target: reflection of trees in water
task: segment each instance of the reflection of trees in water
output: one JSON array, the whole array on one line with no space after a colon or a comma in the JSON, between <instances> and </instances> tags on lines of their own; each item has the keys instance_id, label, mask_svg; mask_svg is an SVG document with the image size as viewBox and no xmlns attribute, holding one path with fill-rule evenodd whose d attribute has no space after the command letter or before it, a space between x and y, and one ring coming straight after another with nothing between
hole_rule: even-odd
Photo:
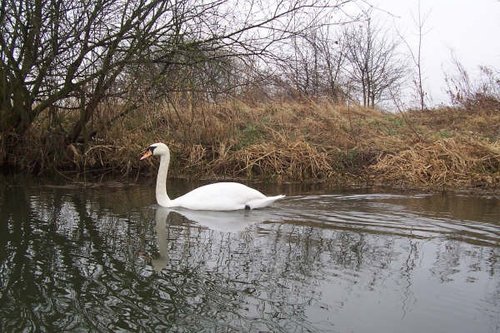
<instances>
[{"instance_id":1,"label":"reflection of trees in water","mask_svg":"<svg viewBox=\"0 0 500 333\"><path fill-rule=\"evenodd\" d=\"M491 325L488 331L497 332L500 328L500 323L497 318L500 318L500 280L498 276L500 269L500 252L498 248L494 247L467 246L463 243L452 240L445 240L437 247L430 271L433 277L442 284L451 284L455 286L460 295L466 295L460 300L468 303L467 294L462 289L468 290L474 287L474 284L482 279L484 284L484 272L488 275L491 292L482 296L476 304L471 305L491 319L489 322L484 321L484 325Z\"/></svg>"},{"instance_id":2,"label":"reflection of trees in water","mask_svg":"<svg viewBox=\"0 0 500 333\"><path fill-rule=\"evenodd\" d=\"M166 234L169 240L168 253L162 253L162 257L167 260L162 271L162 277L169 280L165 288L171 288L172 284L182 290L189 301L188 314L180 320L208 321L206 316L215 318L214 323L227 325L226 329L259 331L301 331L307 328L314 330L308 323L304 311L317 297L315 290L318 271L309 269L317 260L318 250L307 241L302 242L299 233L297 239L289 241L288 234L283 234L279 231L264 238L258 236L254 229L245 231L243 236L204 229L185 221L182 215L170 213L168 222L165 226L167 230ZM187 274L192 278L186 279Z\"/></svg>"},{"instance_id":3,"label":"reflection of trees in water","mask_svg":"<svg viewBox=\"0 0 500 333\"><path fill-rule=\"evenodd\" d=\"M151 209L114 209L108 198L81 192L70 195L56 191L34 193L18 188L1 187L0 201L0 331L10 331L21 327L39 331L86 330L114 331L118 330L151 331L171 330L252 331L315 331L318 327L308 317L307 311L322 301L321 284L327 279L334 279L347 288L338 298L339 307L357 285L372 291L389 279L396 279L403 290L403 307L410 307L415 300L411 294L413 274L422 255L423 240L378 233L365 233L360 229L335 229L335 224L319 226L302 221L254 224L240 233L226 233L203 228L178 214L171 214L157 227ZM455 269L474 273L486 270L492 276L499 274L495 248L467 246L458 241L444 240L432 255L432 273L445 283L452 280ZM119 207L134 207L134 196ZM161 272L155 272L147 262L162 266Z\"/></svg>"},{"instance_id":4,"label":"reflection of trees in water","mask_svg":"<svg viewBox=\"0 0 500 333\"><path fill-rule=\"evenodd\" d=\"M402 317L405 317L408 311L411 307L416 301L415 295L412 291L413 281L413 273L417 266L421 251L421 247L417 241L413 238L409 238L408 243L405 248L407 255L401 266L400 270L402 289Z\"/></svg>"},{"instance_id":5,"label":"reflection of trees in water","mask_svg":"<svg viewBox=\"0 0 500 333\"><path fill-rule=\"evenodd\" d=\"M499 253L498 248L490 247L474 247L466 246L462 243L451 240L447 240L439 244L431 272L439 281L444 283L453 281L458 272L467 274L459 274L458 278L463 278L467 282L472 283L476 281L475 273L482 272L486 272L492 277L496 275L500 269L500 263L498 260Z\"/></svg>"},{"instance_id":6,"label":"reflection of trees in water","mask_svg":"<svg viewBox=\"0 0 500 333\"><path fill-rule=\"evenodd\" d=\"M127 289L127 295L121 295L126 280L135 281L131 274L137 266L137 258L127 249L138 249L140 245L140 238L136 237L137 233L127 228L127 218L109 215L96 218L88 207L89 201L84 192L73 196L63 196L55 191L41 195L25 192L22 188L2 188L3 192L0 198L0 218L2 231L0 273L2 277L1 292L1 331L10 331L16 327L31 327L33 331L52 331L71 330L79 327L89 329L106 329L108 325L117 325L127 313L113 309L114 304L127 304L131 305L135 304L134 289Z\"/></svg>"}]
</instances>

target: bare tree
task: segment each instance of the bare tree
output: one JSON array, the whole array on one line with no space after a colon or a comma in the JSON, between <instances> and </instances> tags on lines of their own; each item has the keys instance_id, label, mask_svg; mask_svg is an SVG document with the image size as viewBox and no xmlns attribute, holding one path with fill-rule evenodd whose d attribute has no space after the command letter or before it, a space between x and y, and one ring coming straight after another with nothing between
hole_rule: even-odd
<instances>
[{"instance_id":1,"label":"bare tree","mask_svg":"<svg viewBox=\"0 0 500 333\"><path fill-rule=\"evenodd\" d=\"M452 104L471 109L474 109L479 107L488 108L488 105L494 109L498 110L500 99L500 69L484 66L479 66L479 72L477 76L471 77L468 71L462 63L452 53L452 70L446 73L445 78L447 88L447 92L450 98Z\"/></svg>"},{"instance_id":2,"label":"bare tree","mask_svg":"<svg viewBox=\"0 0 500 333\"><path fill-rule=\"evenodd\" d=\"M312 29L301 34L294 36L291 40L290 54L282 58L280 62L280 68L282 72L282 82L287 82L288 86L302 96L306 96L312 98L323 97L327 97L336 102L340 102L344 96L342 85L342 67L345 60L345 44L340 41L338 37L329 32L329 26L324 26L321 28Z\"/></svg>"},{"instance_id":3,"label":"bare tree","mask_svg":"<svg viewBox=\"0 0 500 333\"><path fill-rule=\"evenodd\" d=\"M154 75L164 75L176 66L190 66L202 72L208 67L198 65L205 64L215 59L248 55L265 55L276 41L288 38L298 30L307 28L308 21L303 19L297 20L301 24L291 25L295 17L311 15L314 20L325 9L337 8L350 1L304 0L288 0L262 3L254 0L212 0L200 2L195 0L46 0L3 0L0 6L0 151L4 153L4 160L40 115L52 109L65 115L64 143L74 142L86 132L86 127L102 100L123 94L124 86L114 84L118 81L124 83L132 65L139 69L148 63L149 68L156 68Z\"/></svg>"},{"instance_id":4,"label":"bare tree","mask_svg":"<svg viewBox=\"0 0 500 333\"><path fill-rule=\"evenodd\" d=\"M421 7L421 1L418 1L417 16L414 20L417 30L417 41L416 50L412 47L408 41L400 35L403 42L407 47L411 57L411 59L416 70L416 74L413 83L416 91L416 95L418 103L419 108L422 112L426 107L426 101L428 98L427 93L424 88L423 81L424 81L423 64L422 54L423 44L423 38L426 32L424 30L425 25L428 15L428 14L423 15Z\"/></svg>"},{"instance_id":5,"label":"bare tree","mask_svg":"<svg viewBox=\"0 0 500 333\"><path fill-rule=\"evenodd\" d=\"M345 71L350 80L355 86L360 95L363 106L372 107L383 98L388 89L398 84L405 75L405 68L402 59L398 57L397 49L398 45L396 41L392 40L387 33L377 26L374 26L369 16L365 23L356 27L349 27L344 32L344 39L346 43L347 53L347 64Z\"/></svg>"},{"instance_id":6,"label":"bare tree","mask_svg":"<svg viewBox=\"0 0 500 333\"><path fill-rule=\"evenodd\" d=\"M342 74L342 69L345 65L347 48L342 35L331 37L329 37L328 30L319 41L319 45L318 46L324 58L325 74L327 82L328 95L334 102L338 103L346 99L347 95L347 91L343 73Z\"/></svg>"},{"instance_id":7,"label":"bare tree","mask_svg":"<svg viewBox=\"0 0 500 333\"><path fill-rule=\"evenodd\" d=\"M74 108L80 113L67 135L67 141L72 142L80 135L83 128L116 78L127 63L141 59L148 47L164 34L172 34L171 13L170 3L163 1L91 1L69 0L33 1L5 0L0 8L0 82L0 113L2 120L0 128L3 139L14 143L27 131L38 116L50 107L67 108Z\"/></svg>"},{"instance_id":8,"label":"bare tree","mask_svg":"<svg viewBox=\"0 0 500 333\"><path fill-rule=\"evenodd\" d=\"M418 30L418 41L417 52L416 56L412 51L412 58L417 68L417 78L415 83L419 100L421 110L425 110L425 96L426 94L423 87L422 58L422 45L423 33L424 35L423 29L425 22L425 18L422 17L421 8L421 3L419 0L418 5L418 17L416 21L417 26Z\"/></svg>"}]
</instances>

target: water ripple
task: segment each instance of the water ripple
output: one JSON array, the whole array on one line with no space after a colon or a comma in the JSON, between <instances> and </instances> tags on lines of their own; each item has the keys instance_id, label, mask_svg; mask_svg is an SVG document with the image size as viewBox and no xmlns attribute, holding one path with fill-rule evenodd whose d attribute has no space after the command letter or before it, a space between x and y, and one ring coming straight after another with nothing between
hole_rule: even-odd
<instances>
[{"instance_id":1,"label":"water ripple","mask_svg":"<svg viewBox=\"0 0 500 333\"><path fill-rule=\"evenodd\" d=\"M500 233L500 227L495 224L436 216L423 215L413 209L409 204L432 196L428 194L410 195L388 194L358 194L356 195L324 195L294 196L289 198L280 206L281 210L277 214L286 219L296 222L301 220L307 223L315 223L321 227L343 229L363 230L364 232L383 233L413 237L425 238L444 237L459 239L468 242L495 246L499 245Z\"/></svg>"}]
</instances>

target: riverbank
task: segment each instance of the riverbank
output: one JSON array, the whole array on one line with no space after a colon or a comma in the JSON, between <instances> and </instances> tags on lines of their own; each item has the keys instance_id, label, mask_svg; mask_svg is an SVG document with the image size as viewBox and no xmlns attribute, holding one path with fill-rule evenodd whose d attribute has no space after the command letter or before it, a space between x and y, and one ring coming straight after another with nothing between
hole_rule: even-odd
<instances>
[{"instance_id":1,"label":"riverbank","mask_svg":"<svg viewBox=\"0 0 500 333\"><path fill-rule=\"evenodd\" d=\"M170 146L173 155L169 177L216 180L229 179L244 179L249 181L326 183L345 187L358 186L387 186L405 188L486 190L495 191L500 188L500 111L498 103L489 103L463 108L444 107L426 111L410 111L402 113L389 113L358 107L337 106L326 102L288 102L250 105L239 100L221 104L184 108L168 106L151 106L123 117L109 129L95 125L96 135L93 140L85 143L61 146L56 135L41 137L37 134L44 125L43 121L33 127L26 143L20 147L12 164L19 170L37 174L60 173L72 178L83 173L110 176L136 177L156 174L157 160L139 161L140 152L153 142L163 141ZM107 114L109 120L115 115Z\"/></svg>"}]
</instances>

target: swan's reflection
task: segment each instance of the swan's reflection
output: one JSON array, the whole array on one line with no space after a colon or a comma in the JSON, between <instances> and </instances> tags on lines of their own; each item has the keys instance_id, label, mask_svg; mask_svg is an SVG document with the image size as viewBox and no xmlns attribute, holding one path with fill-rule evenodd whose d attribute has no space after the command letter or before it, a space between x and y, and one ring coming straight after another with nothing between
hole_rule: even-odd
<instances>
[{"instance_id":1,"label":"swan's reflection","mask_svg":"<svg viewBox=\"0 0 500 333\"><path fill-rule=\"evenodd\" d=\"M165 267L168 260L168 229L171 224L178 224L179 217L186 219L200 226L216 231L230 233L236 233L244 231L253 225L265 222L274 222L284 219L275 210L258 210L218 211L196 211L192 210L157 207L155 214L157 242L159 252L159 256L151 261L155 271L160 271Z\"/></svg>"}]
</instances>

